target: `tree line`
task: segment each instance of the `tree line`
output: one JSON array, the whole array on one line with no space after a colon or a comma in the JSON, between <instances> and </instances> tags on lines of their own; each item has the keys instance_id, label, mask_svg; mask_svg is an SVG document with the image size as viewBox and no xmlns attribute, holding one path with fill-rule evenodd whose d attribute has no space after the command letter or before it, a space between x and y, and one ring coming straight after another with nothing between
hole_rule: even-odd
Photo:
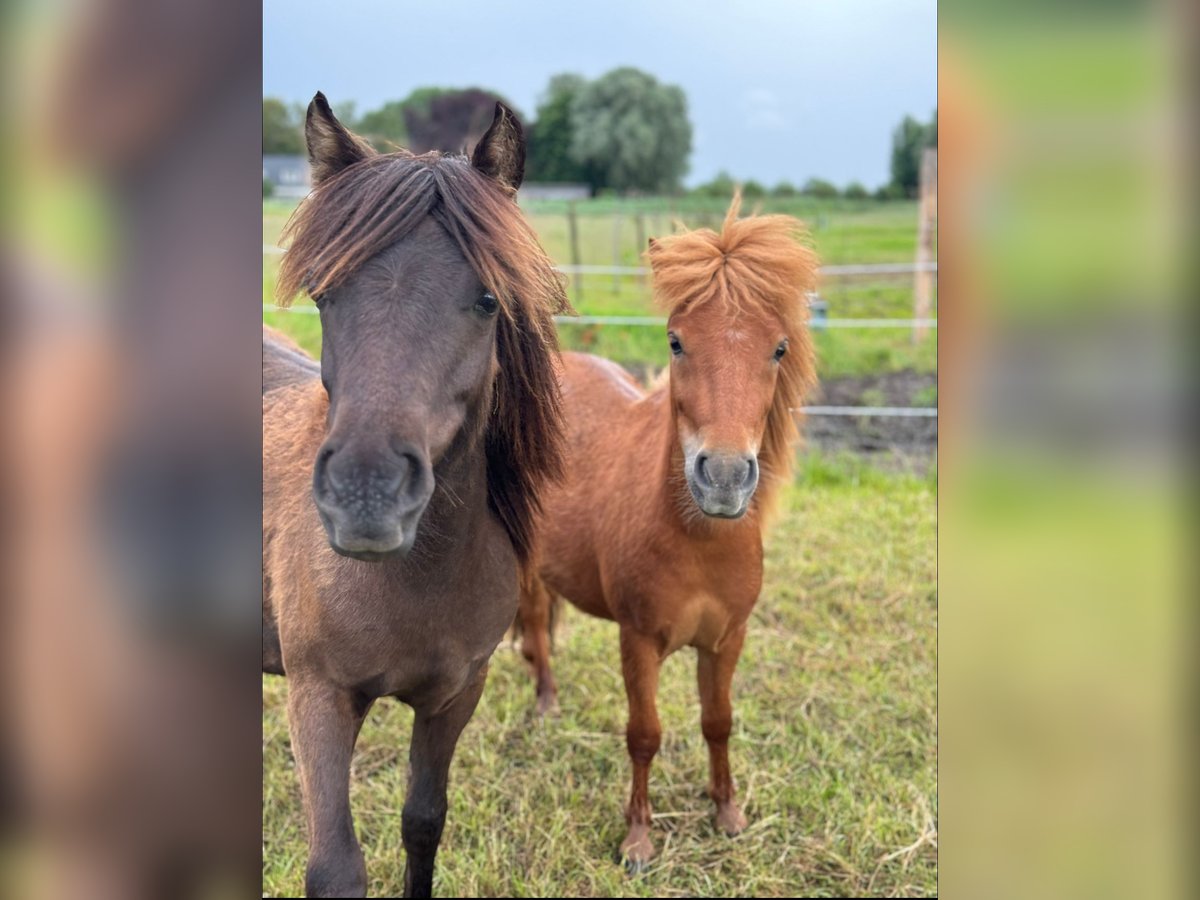
<instances>
[{"instance_id":1,"label":"tree line","mask_svg":"<svg viewBox=\"0 0 1200 900\"><path fill-rule=\"evenodd\" d=\"M491 120L496 101L505 102L526 124L528 151L525 179L530 182L587 184L593 193L681 193L692 147L692 129L684 91L633 67L619 67L592 81L570 72L552 76L530 122L503 96L489 89L421 87L404 97L359 115L353 102L334 106L339 118L383 153L401 146L418 154L432 150L464 152L483 134ZM916 196L923 147L936 144L936 111L928 125L906 116L893 134L890 182L872 192L856 181L842 189L825 180L813 177L799 187L785 181L769 188L751 179L741 183L747 198L806 195L819 198L888 199ZM304 107L268 97L263 99L263 153L304 154L302 128ZM691 190L699 196L729 197L736 180L732 175L723 171L712 180Z\"/></svg>"}]
</instances>

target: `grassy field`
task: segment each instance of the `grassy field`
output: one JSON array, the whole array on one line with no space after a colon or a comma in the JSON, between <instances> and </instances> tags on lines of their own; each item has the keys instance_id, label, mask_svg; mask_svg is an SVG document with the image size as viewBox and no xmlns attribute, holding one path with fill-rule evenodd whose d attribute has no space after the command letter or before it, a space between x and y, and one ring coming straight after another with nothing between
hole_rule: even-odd
<instances>
[{"instance_id":1,"label":"grassy field","mask_svg":"<svg viewBox=\"0 0 1200 900\"><path fill-rule=\"evenodd\" d=\"M826 265L911 262L915 254L916 208L914 203L835 202L831 204L800 198L763 201L764 210L785 212L800 217L810 228L814 245ZM642 238L670 232L676 220L689 227L718 226L725 206L724 201L689 199L674 201L648 198L641 200L593 200L578 204L578 227L581 262L588 265L641 266L638 219ZM936 348L933 339L914 346L907 330L857 331L836 330L816 334L820 371L825 378L912 369L931 373L936 367ZM830 279L820 288L831 318L904 318L912 316L912 277L902 275L854 279ZM631 366L664 365L668 358L666 343L661 328L564 324L560 329L563 347L596 353ZM645 280L635 277L585 276L570 283L572 301L579 313L593 315L657 315ZM530 203L525 209L549 255L561 264L570 262L569 230L563 202ZM310 316L269 311L265 320L290 332L313 352L319 346L319 326ZM275 245L292 206L286 202L264 201L264 244ZM278 257L264 258L263 302L272 305Z\"/></svg>"},{"instance_id":2,"label":"grassy field","mask_svg":"<svg viewBox=\"0 0 1200 900\"><path fill-rule=\"evenodd\" d=\"M541 724L532 714L533 688L519 653L503 644L497 652L483 699L459 746L451 777L450 808L434 890L452 896L925 896L937 888L935 494L933 481L877 472L852 461L808 457L788 498L784 514L768 543L765 583L734 684L735 724L730 754L750 828L734 840L715 832L703 791L707 776L706 750L699 728L693 651L678 652L664 667L659 706L665 737L650 780L658 858L646 874L630 878L616 862L629 769L623 738L625 705L614 626L570 610L563 615L554 659L563 713ZM352 803L366 856L372 895L395 895L402 888L403 856L400 827L412 713L398 702L384 701L373 710L360 736L353 770ZM305 848L299 790L288 743L285 680L264 677L264 896L296 896L303 888Z\"/></svg>"}]
</instances>

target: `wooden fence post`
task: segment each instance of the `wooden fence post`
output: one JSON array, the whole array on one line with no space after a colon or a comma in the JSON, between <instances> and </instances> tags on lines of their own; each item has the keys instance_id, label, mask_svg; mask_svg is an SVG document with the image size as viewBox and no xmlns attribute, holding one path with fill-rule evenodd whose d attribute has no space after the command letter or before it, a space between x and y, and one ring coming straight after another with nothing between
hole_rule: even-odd
<instances>
[{"instance_id":1,"label":"wooden fence post","mask_svg":"<svg viewBox=\"0 0 1200 900\"><path fill-rule=\"evenodd\" d=\"M635 216L635 240L639 255L646 250L647 244L645 230L644 216L642 212L638 212ZM638 275L638 282L644 290L646 280L645 274Z\"/></svg>"},{"instance_id":2,"label":"wooden fence post","mask_svg":"<svg viewBox=\"0 0 1200 900\"><path fill-rule=\"evenodd\" d=\"M621 256L620 238L622 214L618 211L613 214L612 229L612 264L615 268L621 266L622 261ZM612 279L612 293L615 295L619 293L620 281L620 275L614 272Z\"/></svg>"},{"instance_id":3,"label":"wooden fence post","mask_svg":"<svg viewBox=\"0 0 1200 900\"><path fill-rule=\"evenodd\" d=\"M575 292L574 303L582 301L583 292L582 287L582 275L577 269L581 265L575 201L569 201L567 208L571 261L572 265L575 269L574 280Z\"/></svg>"},{"instance_id":4,"label":"wooden fence post","mask_svg":"<svg viewBox=\"0 0 1200 900\"><path fill-rule=\"evenodd\" d=\"M935 258L933 250L937 213L937 148L924 148L920 172L920 196L918 218L918 236L914 277L914 319L926 319L931 317L933 288L935 283L935 273L929 270ZM914 343L924 340L928 334L928 327L919 323L914 325L913 334Z\"/></svg>"}]
</instances>

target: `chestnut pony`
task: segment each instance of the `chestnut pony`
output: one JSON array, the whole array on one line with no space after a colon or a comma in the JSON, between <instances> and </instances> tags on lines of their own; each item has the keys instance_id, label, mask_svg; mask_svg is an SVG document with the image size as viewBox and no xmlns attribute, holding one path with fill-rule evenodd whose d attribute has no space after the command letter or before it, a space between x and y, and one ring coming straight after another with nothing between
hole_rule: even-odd
<instances>
[{"instance_id":1,"label":"chestnut pony","mask_svg":"<svg viewBox=\"0 0 1200 900\"><path fill-rule=\"evenodd\" d=\"M406 895L429 896L447 805L447 776L457 739L479 701L490 657L517 613L519 564L528 557L532 519L544 483L562 469L554 312L567 308L562 282L512 199L523 173L524 138L514 115L502 106L472 156L377 154L336 120L320 93L307 110L306 134L317 188L288 224L290 247L281 267L278 296L285 305L303 288L317 301L322 325L321 365L278 338L264 333L264 449L263 668L289 678L289 723L308 825L307 893L311 896L362 896L367 885L364 859L355 835L348 794L352 752L362 721L376 698L395 696L415 709L408 786L402 817Z\"/></svg>"},{"instance_id":2,"label":"chestnut pony","mask_svg":"<svg viewBox=\"0 0 1200 900\"><path fill-rule=\"evenodd\" d=\"M720 234L704 229L651 241L649 253L656 298L669 314L667 336L672 358L666 380L647 394L617 365L588 355L564 354L563 398L569 444L565 480L548 490L536 534L536 573L523 581L521 608L522 651L535 669L539 712L553 708L557 692L549 667L549 624L553 593L587 613L616 621L629 708L627 744L633 767L632 789L626 815L630 831L620 847L627 866L637 872L653 856L647 774L662 737L655 701L660 667L665 658L687 644L697 649L702 732L708 744L717 826L733 835L747 824L736 802L726 749L731 729L730 685L762 579L763 537L772 501L791 477L797 429L793 411L815 378L805 293L814 286L818 260L801 241L802 225L788 216L737 217L741 198L735 197Z\"/></svg>"}]
</instances>

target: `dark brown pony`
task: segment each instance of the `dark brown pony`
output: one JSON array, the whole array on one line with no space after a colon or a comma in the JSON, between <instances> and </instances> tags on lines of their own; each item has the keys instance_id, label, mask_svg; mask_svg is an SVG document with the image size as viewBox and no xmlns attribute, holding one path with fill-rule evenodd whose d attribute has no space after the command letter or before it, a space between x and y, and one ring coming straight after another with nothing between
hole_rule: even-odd
<instances>
[{"instance_id":1,"label":"dark brown pony","mask_svg":"<svg viewBox=\"0 0 1200 900\"><path fill-rule=\"evenodd\" d=\"M366 868L354 831L348 796L351 755L363 718L377 697L395 696L415 709L409 781L402 817L406 894L428 897L446 812L447 776L454 748L481 695L490 656L514 618L518 596L518 565L528 556L532 520L544 483L560 472L560 428L553 313L567 307L561 281L512 199L523 175L524 139L515 117L502 106L471 157L375 153L338 123L320 93L308 108L306 132L317 187L286 228L291 243L280 272L280 302L306 289L320 307L323 341L320 368L294 348L264 333L264 670L289 676L289 727L303 793L310 845L305 884L309 896L364 895Z\"/></svg>"},{"instance_id":2,"label":"dark brown pony","mask_svg":"<svg viewBox=\"0 0 1200 900\"><path fill-rule=\"evenodd\" d=\"M669 313L667 337L672 356L667 380L647 394L617 365L588 355L564 354L563 398L569 444L565 480L547 493L537 535L537 572L522 584L523 650L537 674L538 711L549 711L557 700L547 652L552 591L585 612L618 622L622 667L629 704L627 743L634 768L628 812L629 833L620 847L629 869L637 871L653 856L647 774L662 737L655 701L660 667L665 658L686 644L697 648L702 730L708 745L717 825L732 835L747 825L737 803L726 750L731 729L730 687L750 615L761 588L764 528L778 489L790 480L797 432L793 411L815 378L805 293L815 285L816 256L800 242L801 224L788 216L737 218L739 199L735 198L720 234L704 229L651 242L649 254L657 299Z\"/></svg>"}]
</instances>

